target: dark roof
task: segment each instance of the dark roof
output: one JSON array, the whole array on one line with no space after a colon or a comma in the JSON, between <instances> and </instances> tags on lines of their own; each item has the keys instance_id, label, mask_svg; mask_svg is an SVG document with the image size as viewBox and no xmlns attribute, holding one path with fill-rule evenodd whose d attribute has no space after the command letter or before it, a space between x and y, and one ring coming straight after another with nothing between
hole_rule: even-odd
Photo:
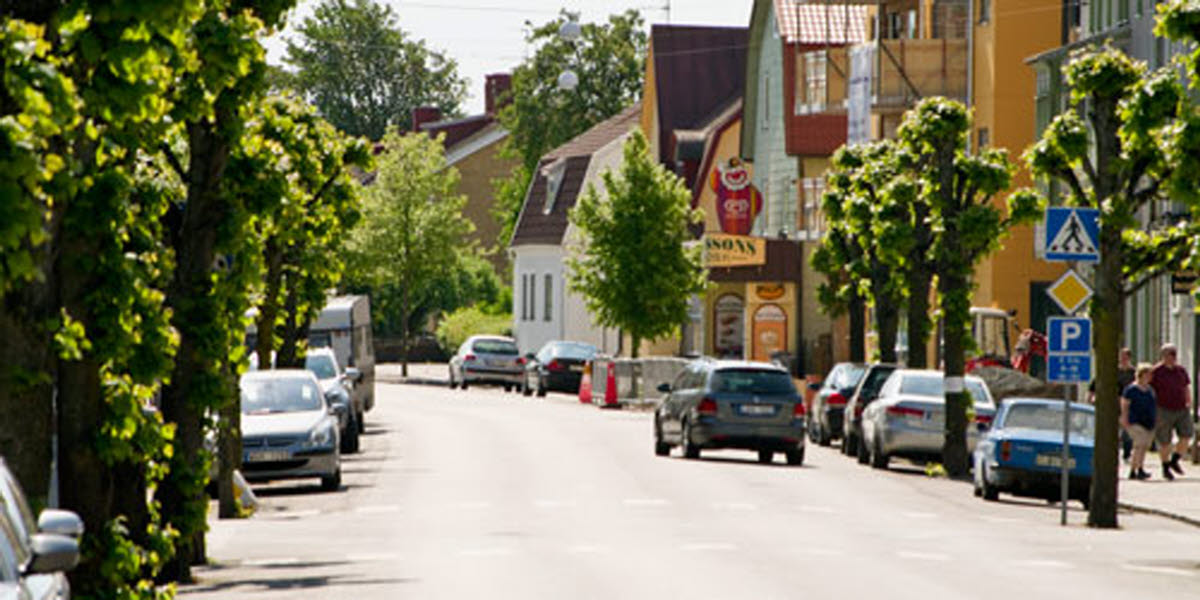
<instances>
[{"instance_id":1,"label":"dark roof","mask_svg":"<svg viewBox=\"0 0 1200 600\"><path fill-rule=\"evenodd\" d=\"M717 111L742 94L744 84L748 41L748 29L744 27L713 27L665 25L659 24L652 27L651 42L654 64L654 74L658 105L660 162L668 162L674 153L671 147L675 130L686 130L699 128Z\"/></svg>"},{"instance_id":2,"label":"dark roof","mask_svg":"<svg viewBox=\"0 0 1200 600\"><path fill-rule=\"evenodd\" d=\"M426 132L433 136L440 134L446 135L443 141L444 148L448 150L486 127L495 121L495 117L487 114L481 114L453 120L447 120L425 123L420 126L421 131Z\"/></svg>"},{"instance_id":3,"label":"dark roof","mask_svg":"<svg viewBox=\"0 0 1200 600\"><path fill-rule=\"evenodd\" d=\"M600 123L542 157L529 188L509 246L540 244L560 245L568 224L568 214L586 184L584 180L593 154L605 146L629 132L636 126L640 112L640 103L636 103L631 107ZM544 211L547 188L547 167L562 160L564 170L557 197L549 214Z\"/></svg>"}]
</instances>

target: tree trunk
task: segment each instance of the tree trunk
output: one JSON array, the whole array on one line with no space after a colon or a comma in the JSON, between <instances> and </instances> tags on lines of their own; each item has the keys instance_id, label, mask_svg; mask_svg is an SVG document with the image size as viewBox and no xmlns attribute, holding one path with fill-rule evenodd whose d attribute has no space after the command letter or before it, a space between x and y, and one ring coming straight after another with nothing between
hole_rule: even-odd
<instances>
[{"instance_id":1,"label":"tree trunk","mask_svg":"<svg viewBox=\"0 0 1200 600\"><path fill-rule=\"evenodd\" d=\"M1101 260L1096 271L1096 294L1091 307L1094 355L1096 359L1095 408L1096 413L1093 461L1093 476L1090 494L1088 524L1093 527L1114 528L1118 526L1117 514L1119 463L1118 455L1119 421L1120 412L1117 382L1117 362L1124 319L1123 311L1122 268L1123 258L1120 248L1120 232L1114 228L1101 228L1100 250Z\"/></svg>"},{"instance_id":2,"label":"tree trunk","mask_svg":"<svg viewBox=\"0 0 1200 600\"><path fill-rule=\"evenodd\" d=\"M932 286L932 275L928 270L922 269L914 272L908 284L909 296L907 300L907 333L908 343L907 368L922 369L928 368L928 344L932 328L932 321L930 315L930 294Z\"/></svg>"},{"instance_id":3,"label":"tree trunk","mask_svg":"<svg viewBox=\"0 0 1200 600\"><path fill-rule=\"evenodd\" d=\"M849 301L848 317L849 321L849 362L861 363L866 361L865 340L865 301L857 292Z\"/></svg>"},{"instance_id":4,"label":"tree trunk","mask_svg":"<svg viewBox=\"0 0 1200 600\"><path fill-rule=\"evenodd\" d=\"M939 285L943 303L945 406L943 464L950 477L963 477L968 473L969 465L967 442L968 408L971 401L963 385L966 345L970 327L970 282L967 276L953 272L940 274Z\"/></svg>"},{"instance_id":5,"label":"tree trunk","mask_svg":"<svg viewBox=\"0 0 1200 600\"><path fill-rule=\"evenodd\" d=\"M241 468L242 450L242 441L240 429L240 396L235 385L228 395L238 400L228 403L219 410L220 422L218 444L219 465L218 476L218 496L219 500L218 515L220 519L240 518L240 508L235 487L233 483L233 472ZM226 379L231 383L236 380L231 372Z\"/></svg>"},{"instance_id":6,"label":"tree trunk","mask_svg":"<svg viewBox=\"0 0 1200 600\"><path fill-rule=\"evenodd\" d=\"M266 267L266 280L263 298L259 306L259 311L256 323L257 336L255 349L258 359L259 368L265 370L272 368L271 355L274 348L275 326L278 314L279 295L283 276L283 252L276 236L271 236L266 242L264 252Z\"/></svg>"},{"instance_id":7,"label":"tree trunk","mask_svg":"<svg viewBox=\"0 0 1200 600\"><path fill-rule=\"evenodd\" d=\"M283 306L284 322L280 345L276 359L276 365L280 368L304 368L304 363L299 351L300 343L308 338L308 328L307 321L302 328L295 318L299 308L300 282L294 281L298 276L294 273L287 273L287 292Z\"/></svg>"},{"instance_id":8,"label":"tree trunk","mask_svg":"<svg viewBox=\"0 0 1200 600\"><path fill-rule=\"evenodd\" d=\"M899 320L899 308L885 299L882 303L877 301L875 308L877 337L879 346L880 361L886 363L897 363L896 345L898 336Z\"/></svg>"},{"instance_id":9,"label":"tree trunk","mask_svg":"<svg viewBox=\"0 0 1200 600\"><path fill-rule=\"evenodd\" d=\"M409 350L410 320L410 285L411 281L408 277L403 283L402 298L401 329L402 377L408 377L408 360Z\"/></svg>"},{"instance_id":10,"label":"tree trunk","mask_svg":"<svg viewBox=\"0 0 1200 600\"><path fill-rule=\"evenodd\" d=\"M48 286L36 282L5 299L0 310L0 391L0 453L28 496L36 502L45 502L49 491L52 455L54 380L56 359L51 342L54 336L42 325L56 315Z\"/></svg>"}]
</instances>

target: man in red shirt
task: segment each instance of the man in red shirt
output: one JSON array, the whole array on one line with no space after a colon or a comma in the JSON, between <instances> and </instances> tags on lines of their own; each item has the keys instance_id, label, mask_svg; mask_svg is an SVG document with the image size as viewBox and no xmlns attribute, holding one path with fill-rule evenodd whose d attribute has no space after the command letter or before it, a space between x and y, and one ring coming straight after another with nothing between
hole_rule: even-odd
<instances>
[{"instance_id":1,"label":"man in red shirt","mask_svg":"<svg viewBox=\"0 0 1200 600\"><path fill-rule=\"evenodd\" d=\"M1163 477L1168 480L1174 480L1173 472L1182 475L1183 471L1179 463L1181 456L1186 452L1191 439L1195 435L1191 411L1190 379L1185 369L1177 363L1177 350L1174 344L1163 344L1160 353L1160 362L1154 367L1150 384L1154 388L1157 398L1157 405L1155 435L1162 461ZM1172 434L1178 435L1178 439L1172 452Z\"/></svg>"}]
</instances>

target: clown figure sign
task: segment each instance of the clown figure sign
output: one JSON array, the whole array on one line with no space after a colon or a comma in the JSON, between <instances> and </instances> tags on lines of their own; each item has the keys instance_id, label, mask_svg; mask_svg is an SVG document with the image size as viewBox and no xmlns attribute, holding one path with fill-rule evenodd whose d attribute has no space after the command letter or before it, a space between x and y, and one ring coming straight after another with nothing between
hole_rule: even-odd
<instances>
[{"instance_id":1,"label":"clown figure sign","mask_svg":"<svg viewBox=\"0 0 1200 600\"><path fill-rule=\"evenodd\" d=\"M751 183L750 175L745 166L737 157L729 159L728 164L720 165L713 169L710 178L710 184L716 195L716 204L719 221L722 232L735 235L749 235L755 219L762 208L762 196Z\"/></svg>"}]
</instances>

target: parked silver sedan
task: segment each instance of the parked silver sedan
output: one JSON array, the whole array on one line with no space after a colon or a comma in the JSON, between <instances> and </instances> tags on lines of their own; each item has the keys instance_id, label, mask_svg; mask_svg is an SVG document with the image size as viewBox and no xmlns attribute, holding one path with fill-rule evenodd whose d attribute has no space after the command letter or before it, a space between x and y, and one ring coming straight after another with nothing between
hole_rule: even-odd
<instances>
[{"instance_id":1,"label":"parked silver sedan","mask_svg":"<svg viewBox=\"0 0 1200 600\"><path fill-rule=\"evenodd\" d=\"M505 391L518 390L525 376L525 358L521 356L514 340L508 337L488 335L478 335L468 338L449 361L449 384L452 389L458 387L465 389L472 384L495 384L503 386Z\"/></svg>"},{"instance_id":2,"label":"parked silver sedan","mask_svg":"<svg viewBox=\"0 0 1200 600\"><path fill-rule=\"evenodd\" d=\"M901 369L893 372L881 389L877 399L866 408L862 417L862 439L872 468L886 469L891 457L899 457L922 461L939 461L944 442L945 403L944 396L944 377L942 371ZM975 425L967 428L968 450L972 449L981 437L980 431L988 428L997 410L984 380L974 376L965 376L965 387L974 401Z\"/></svg>"},{"instance_id":3,"label":"parked silver sedan","mask_svg":"<svg viewBox=\"0 0 1200 600\"><path fill-rule=\"evenodd\" d=\"M332 491L340 488L341 478L338 421L326 399L315 376L307 370L282 369L246 373L241 380L241 422L243 453L243 474L248 481L319 477L323 490Z\"/></svg>"}]
</instances>

